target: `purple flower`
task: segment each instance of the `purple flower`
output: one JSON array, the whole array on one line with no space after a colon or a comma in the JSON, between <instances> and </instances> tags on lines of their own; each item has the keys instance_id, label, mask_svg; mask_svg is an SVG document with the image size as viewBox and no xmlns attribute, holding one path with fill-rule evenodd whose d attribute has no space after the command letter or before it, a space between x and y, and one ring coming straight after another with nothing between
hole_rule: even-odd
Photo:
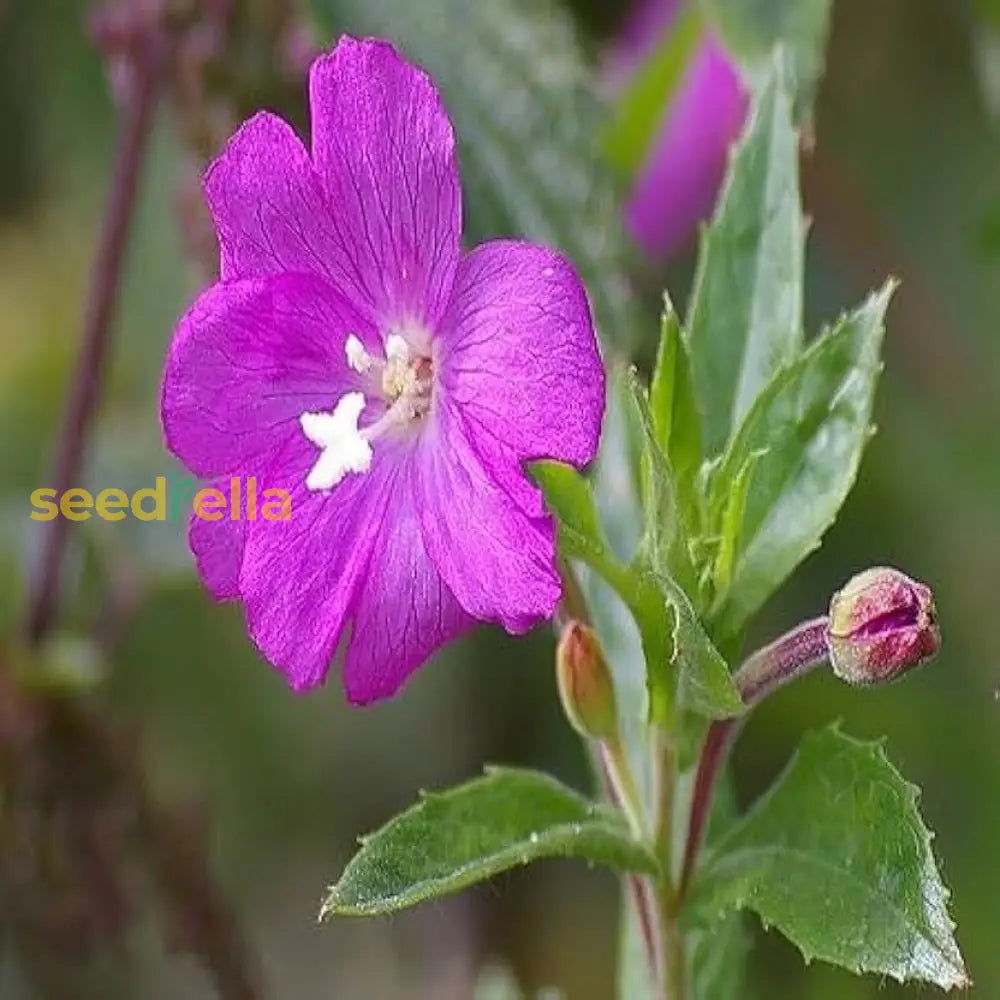
<instances>
[{"instance_id":1,"label":"purple flower","mask_svg":"<svg viewBox=\"0 0 1000 1000\"><path fill-rule=\"evenodd\" d=\"M665 114L662 125L647 160L639 172L626 206L626 221L631 235L649 256L666 257L681 248L695 231L698 224L710 215L724 175L730 145L739 135L747 110L747 96L736 69L719 42L708 33L701 40L690 61L683 80ZM621 85L654 48L677 14L678 0L639 0L622 34L610 67L611 85Z\"/></svg>"},{"instance_id":2,"label":"purple flower","mask_svg":"<svg viewBox=\"0 0 1000 1000\"><path fill-rule=\"evenodd\" d=\"M292 509L287 520L192 518L189 538L201 576L218 600L242 600L252 640L297 691L321 684L346 634L343 680L349 700L360 703L391 695L434 650L478 621L495 621L517 634L552 615L560 596L552 520L523 464L544 457L583 466L595 456L604 404L604 376L586 293L572 265L549 248L513 241L492 241L464 254L461 248L461 197L452 126L431 80L383 41L345 39L310 67L311 154L284 120L262 112L243 125L207 173L204 186L221 245L221 280L202 294L179 324L166 362L161 415L169 448L195 473L229 496L230 478L256 479L257 491L287 489Z\"/></svg>"}]
</instances>

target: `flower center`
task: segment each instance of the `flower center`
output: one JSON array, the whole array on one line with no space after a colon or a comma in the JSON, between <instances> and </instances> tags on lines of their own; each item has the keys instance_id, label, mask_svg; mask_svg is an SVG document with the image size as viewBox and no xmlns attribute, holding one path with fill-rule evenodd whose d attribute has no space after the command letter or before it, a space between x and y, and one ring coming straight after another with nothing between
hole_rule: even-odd
<instances>
[{"instance_id":1,"label":"flower center","mask_svg":"<svg viewBox=\"0 0 1000 1000\"><path fill-rule=\"evenodd\" d=\"M305 482L310 491L328 491L344 479L348 473L363 474L370 469L372 458L372 443L390 431L404 430L422 421L430 409L433 384L433 364L429 354L414 351L412 341L426 338L413 336L409 338L393 331L385 339L385 360L369 354L358 337L352 334L345 341L345 352L348 365L364 379L368 396L381 396L387 405L380 419L361 429L357 424L366 405L366 391L352 391L343 395L330 413L304 412L299 418L305 436L322 450Z\"/></svg>"}]
</instances>

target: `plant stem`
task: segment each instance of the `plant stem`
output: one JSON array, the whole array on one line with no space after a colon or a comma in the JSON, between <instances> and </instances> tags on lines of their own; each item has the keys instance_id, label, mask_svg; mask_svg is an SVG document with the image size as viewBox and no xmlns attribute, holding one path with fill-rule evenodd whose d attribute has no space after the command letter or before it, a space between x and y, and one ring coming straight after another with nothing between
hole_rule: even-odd
<instances>
[{"instance_id":1,"label":"plant stem","mask_svg":"<svg viewBox=\"0 0 1000 1000\"><path fill-rule=\"evenodd\" d=\"M669 880L673 879L673 818L677 761L675 749L662 729L656 727L652 738L655 787L656 816L654 825L655 833L655 851Z\"/></svg>"},{"instance_id":2,"label":"plant stem","mask_svg":"<svg viewBox=\"0 0 1000 1000\"><path fill-rule=\"evenodd\" d=\"M614 788L618 803L627 817L632 832L636 839L647 842L648 836L642 800L634 774L623 745L619 739L601 744L601 750L604 757L606 772Z\"/></svg>"},{"instance_id":3,"label":"plant stem","mask_svg":"<svg viewBox=\"0 0 1000 1000\"><path fill-rule=\"evenodd\" d=\"M568 560L559 558L557 565L562 584L563 594L562 599L556 613L555 624L557 637L562 626L573 620L578 621L588 626L592 624L586 599L579 578Z\"/></svg>"},{"instance_id":4,"label":"plant stem","mask_svg":"<svg viewBox=\"0 0 1000 1000\"><path fill-rule=\"evenodd\" d=\"M117 144L107 209L93 266L79 356L60 430L56 461L50 484L59 496L77 483L97 408L109 346L111 325L136 198L138 183L168 53L168 41L163 33L151 32L143 51L134 60L134 77L125 102L124 118ZM30 590L26 627L28 642L35 645L50 628L57 614L60 572L66 548L70 521L58 516L48 523L37 569Z\"/></svg>"},{"instance_id":5,"label":"plant stem","mask_svg":"<svg viewBox=\"0 0 1000 1000\"><path fill-rule=\"evenodd\" d=\"M631 873L624 878L631 904L635 909L647 961L653 975L657 977L660 964L658 955L659 947L655 926L655 918L649 881L639 876ZM622 803L616 783L612 775L607 753L604 746L590 741L590 746L596 772L599 776L602 789L607 800L613 805L622 807Z\"/></svg>"},{"instance_id":6,"label":"plant stem","mask_svg":"<svg viewBox=\"0 0 1000 1000\"><path fill-rule=\"evenodd\" d=\"M676 786L677 757L675 747L662 729L657 726L651 736L656 794L656 815L654 829L654 849L664 872L657 887L657 922L659 965L658 975L665 1000L686 1000L687 992L686 953L683 938L678 925L678 896L673 878L674 801Z\"/></svg>"},{"instance_id":7,"label":"plant stem","mask_svg":"<svg viewBox=\"0 0 1000 1000\"><path fill-rule=\"evenodd\" d=\"M826 640L828 620L825 616L803 623L774 642L750 655L734 676L734 681L748 710L778 688L807 673L828 658ZM690 810L679 890L680 900L686 895L701 846L717 783L723 764L747 717L747 712L737 718L714 721L710 727L699 760Z\"/></svg>"},{"instance_id":8,"label":"plant stem","mask_svg":"<svg viewBox=\"0 0 1000 1000\"><path fill-rule=\"evenodd\" d=\"M663 984L664 1000L687 1000L688 994L687 959L684 941L679 925L677 901L673 893L665 894L661 892L659 902L659 919L663 960Z\"/></svg>"}]
</instances>

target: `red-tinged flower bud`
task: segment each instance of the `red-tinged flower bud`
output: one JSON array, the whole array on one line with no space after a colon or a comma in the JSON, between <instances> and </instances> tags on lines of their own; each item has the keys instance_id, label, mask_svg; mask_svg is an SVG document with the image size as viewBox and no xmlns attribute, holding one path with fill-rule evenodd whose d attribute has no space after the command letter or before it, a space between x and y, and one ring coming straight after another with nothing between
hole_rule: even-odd
<instances>
[{"instance_id":1,"label":"red-tinged flower bud","mask_svg":"<svg viewBox=\"0 0 1000 1000\"><path fill-rule=\"evenodd\" d=\"M831 665L836 675L851 684L873 684L892 680L934 656L940 647L940 634L932 592L928 587L891 568L877 567L856 575L832 598L827 636Z\"/></svg>"},{"instance_id":2,"label":"red-tinged flower bud","mask_svg":"<svg viewBox=\"0 0 1000 1000\"><path fill-rule=\"evenodd\" d=\"M556 657L558 688L565 713L571 724L582 736L610 743L617 739L618 727L615 693L612 678L597 636L591 628L577 621L570 621L563 630L558 644Z\"/></svg>"}]
</instances>

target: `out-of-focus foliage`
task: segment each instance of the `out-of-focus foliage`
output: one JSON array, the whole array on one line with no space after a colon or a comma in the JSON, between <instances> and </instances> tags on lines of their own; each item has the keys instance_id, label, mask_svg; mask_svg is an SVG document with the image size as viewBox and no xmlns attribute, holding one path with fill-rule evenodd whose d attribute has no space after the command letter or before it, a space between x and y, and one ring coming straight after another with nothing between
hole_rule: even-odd
<instances>
[{"instance_id":1,"label":"out-of-focus foliage","mask_svg":"<svg viewBox=\"0 0 1000 1000\"><path fill-rule=\"evenodd\" d=\"M698 0L718 30L728 47L737 57L751 76L756 76L769 60L775 44L779 43L785 47L791 70L791 79L797 118L808 118L823 71L830 18L833 5L831 0L706 0Z\"/></svg>"}]
</instances>

